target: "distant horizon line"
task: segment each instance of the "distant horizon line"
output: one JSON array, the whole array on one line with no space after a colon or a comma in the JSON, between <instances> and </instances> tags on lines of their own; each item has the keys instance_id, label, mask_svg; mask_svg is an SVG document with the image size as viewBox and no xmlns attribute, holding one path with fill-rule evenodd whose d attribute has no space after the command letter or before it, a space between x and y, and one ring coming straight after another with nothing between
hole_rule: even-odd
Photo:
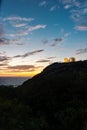
<instances>
[{"instance_id":1,"label":"distant horizon line","mask_svg":"<svg viewBox=\"0 0 87 130\"><path fill-rule=\"evenodd\" d=\"M34 76L0 76L0 78L32 78Z\"/></svg>"}]
</instances>

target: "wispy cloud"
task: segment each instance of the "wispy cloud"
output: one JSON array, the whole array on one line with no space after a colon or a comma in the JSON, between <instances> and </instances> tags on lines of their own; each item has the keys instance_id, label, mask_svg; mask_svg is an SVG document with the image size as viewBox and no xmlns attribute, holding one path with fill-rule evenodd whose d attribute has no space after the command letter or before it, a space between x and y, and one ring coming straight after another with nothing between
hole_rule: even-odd
<instances>
[{"instance_id":1,"label":"wispy cloud","mask_svg":"<svg viewBox=\"0 0 87 130\"><path fill-rule=\"evenodd\" d=\"M16 33L15 34L11 34L12 37L17 37L15 36L20 37L25 36L29 34L29 33L28 29L23 29L21 30L20 30Z\"/></svg>"},{"instance_id":2,"label":"wispy cloud","mask_svg":"<svg viewBox=\"0 0 87 130\"><path fill-rule=\"evenodd\" d=\"M0 46L5 45L9 45L9 40L5 38L0 38Z\"/></svg>"},{"instance_id":3,"label":"wispy cloud","mask_svg":"<svg viewBox=\"0 0 87 130\"><path fill-rule=\"evenodd\" d=\"M0 64L1 68L0 72L3 73L4 70L6 73L10 73L23 72L32 72L43 68L43 66L38 66L26 64L22 65L10 65L10 61L14 59L12 58L16 58L14 57L10 57L3 55L1 56L0 57ZM31 55L35 54L35 52L30 52L33 54ZM37 53L41 51L39 49ZM1 52L1 54L2 54L2 53ZM26 56L25 55L25 57L26 57Z\"/></svg>"},{"instance_id":4,"label":"wispy cloud","mask_svg":"<svg viewBox=\"0 0 87 130\"><path fill-rule=\"evenodd\" d=\"M76 50L76 54L80 54L87 53L87 48L83 48L85 49L80 49Z\"/></svg>"},{"instance_id":5,"label":"wispy cloud","mask_svg":"<svg viewBox=\"0 0 87 130\"><path fill-rule=\"evenodd\" d=\"M60 38L56 38L52 40L55 40L53 41L59 43L64 39Z\"/></svg>"},{"instance_id":6,"label":"wispy cloud","mask_svg":"<svg viewBox=\"0 0 87 130\"><path fill-rule=\"evenodd\" d=\"M64 9L68 9L72 6L68 4L64 6Z\"/></svg>"},{"instance_id":7,"label":"wispy cloud","mask_svg":"<svg viewBox=\"0 0 87 130\"><path fill-rule=\"evenodd\" d=\"M42 42L44 45L50 43L50 46L54 47L55 46L63 42L65 37L68 37L70 35L68 33L64 34L64 37L63 38L59 38L49 39L42 40Z\"/></svg>"},{"instance_id":8,"label":"wispy cloud","mask_svg":"<svg viewBox=\"0 0 87 130\"><path fill-rule=\"evenodd\" d=\"M75 23L77 25L76 28L78 30L83 30L81 31L86 30L86 27L84 27L86 23L87 26L87 1L85 0L82 1L78 0L59 0L60 2L60 4L61 2L64 8L65 9L69 9L70 17ZM83 27L79 26L80 25L81 25L82 23Z\"/></svg>"},{"instance_id":9,"label":"wispy cloud","mask_svg":"<svg viewBox=\"0 0 87 130\"><path fill-rule=\"evenodd\" d=\"M9 16L9 17L2 18L2 20L7 27L9 23L9 26L11 26L12 29L14 30L14 33L13 32L11 34L8 33L9 37L16 37L17 36L18 37L18 36L25 36L25 35L28 35L28 33L29 31L28 31L28 23L34 20L34 18L29 18L29 17L20 17L20 16ZM14 28L12 28L13 26ZM16 28L16 29L15 29Z\"/></svg>"},{"instance_id":10,"label":"wispy cloud","mask_svg":"<svg viewBox=\"0 0 87 130\"><path fill-rule=\"evenodd\" d=\"M0 40L0 46L7 45L17 44L16 45L18 44L22 44L23 40L22 38L12 39L7 39L3 38L1 39Z\"/></svg>"},{"instance_id":11,"label":"wispy cloud","mask_svg":"<svg viewBox=\"0 0 87 130\"><path fill-rule=\"evenodd\" d=\"M6 62L11 59L9 58L11 57L4 56L0 56L0 62Z\"/></svg>"},{"instance_id":12,"label":"wispy cloud","mask_svg":"<svg viewBox=\"0 0 87 130\"><path fill-rule=\"evenodd\" d=\"M54 38L53 41L55 43L51 44L52 47L56 46L56 45L61 43L63 40L63 38Z\"/></svg>"},{"instance_id":13,"label":"wispy cloud","mask_svg":"<svg viewBox=\"0 0 87 130\"><path fill-rule=\"evenodd\" d=\"M73 9L70 11L71 15L71 17L76 24L85 25L86 24L87 26L87 3L83 2L81 3L79 8Z\"/></svg>"},{"instance_id":14,"label":"wispy cloud","mask_svg":"<svg viewBox=\"0 0 87 130\"><path fill-rule=\"evenodd\" d=\"M56 10L60 8L58 2L58 1L53 2L53 0L49 1L48 0L44 1L41 1L39 4L40 7L48 7L49 8L49 12L50 10L51 12Z\"/></svg>"},{"instance_id":15,"label":"wispy cloud","mask_svg":"<svg viewBox=\"0 0 87 130\"><path fill-rule=\"evenodd\" d=\"M35 30L42 29L46 28L46 25L35 25L37 26L32 26L28 28L28 31L31 32Z\"/></svg>"},{"instance_id":16,"label":"wispy cloud","mask_svg":"<svg viewBox=\"0 0 87 130\"><path fill-rule=\"evenodd\" d=\"M28 52L22 55L17 55L13 57L15 58L25 58L29 56L37 54L44 51L42 48L41 50L37 50L30 52Z\"/></svg>"},{"instance_id":17,"label":"wispy cloud","mask_svg":"<svg viewBox=\"0 0 87 130\"><path fill-rule=\"evenodd\" d=\"M21 30L17 35L22 36L27 35L32 32L36 30L42 29L46 28L46 25L42 25L40 24L38 25L29 27L29 28L25 30Z\"/></svg>"},{"instance_id":18,"label":"wispy cloud","mask_svg":"<svg viewBox=\"0 0 87 130\"><path fill-rule=\"evenodd\" d=\"M23 27L27 25L26 23L14 23L13 26L18 28Z\"/></svg>"},{"instance_id":19,"label":"wispy cloud","mask_svg":"<svg viewBox=\"0 0 87 130\"><path fill-rule=\"evenodd\" d=\"M13 43L17 45L18 44L19 45L20 43L20 46L23 42L22 37L25 36L26 36L32 33L33 31L41 29L45 29L46 27L46 25L42 24L37 24L33 26L28 25L28 22L30 22L34 20L34 18L25 17L15 16L11 16L3 18L2 19L2 20L6 26L7 27L9 23L9 27L10 25L13 30L11 31L13 32L9 31L11 32L7 31L7 33L5 34L8 38L9 36L9 39L1 39L0 37L0 45L9 45L10 43L13 44ZM0 32L1 34L1 30Z\"/></svg>"},{"instance_id":20,"label":"wispy cloud","mask_svg":"<svg viewBox=\"0 0 87 130\"><path fill-rule=\"evenodd\" d=\"M2 67L5 67L9 65L6 63L0 63L1 68Z\"/></svg>"},{"instance_id":21,"label":"wispy cloud","mask_svg":"<svg viewBox=\"0 0 87 130\"><path fill-rule=\"evenodd\" d=\"M67 32L63 29L65 28L61 28L59 34L64 36L62 37L65 38L69 36L70 36L71 32Z\"/></svg>"},{"instance_id":22,"label":"wispy cloud","mask_svg":"<svg viewBox=\"0 0 87 130\"><path fill-rule=\"evenodd\" d=\"M40 63L52 63L52 60L56 58L56 56L49 56L51 57L47 57L46 59L41 59L35 62Z\"/></svg>"},{"instance_id":23,"label":"wispy cloud","mask_svg":"<svg viewBox=\"0 0 87 130\"><path fill-rule=\"evenodd\" d=\"M67 5L69 5L79 7L80 5L80 4L79 0L59 0L62 4Z\"/></svg>"},{"instance_id":24,"label":"wispy cloud","mask_svg":"<svg viewBox=\"0 0 87 130\"><path fill-rule=\"evenodd\" d=\"M79 9L73 9L70 11L71 15L70 16L72 20L78 23L85 22L83 21L87 20L86 13L87 15L86 9L82 8L84 9L81 8Z\"/></svg>"},{"instance_id":25,"label":"wispy cloud","mask_svg":"<svg viewBox=\"0 0 87 130\"><path fill-rule=\"evenodd\" d=\"M49 42L49 40L45 39L46 40L42 40L43 45L44 44L48 44Z\"/></svg>"},{"instance_id":26,"label":"wispy cloud","mask_svg":"<svg viewBox=\"0 0 87 130\"><path fill-rule=\"evenodd\" d=\"M7 67L9 62L11 62L9 61L13 59L12 58L4 55L1 55L0 57L0 61L1 71L2 69L6 69L6 67Z\"/></svg>"},{"instance_id":27,"label":"wispy cloud","mask_svg":"<svg viewBox=\"0 0 87 130\"><path fill-rule=\"evenodd\" d=\"M23 42L22 38L17 38L19 39L13 39L9 40L9 44L19 44Z\"/></svg>"},{"instance_id":28,"label":"wispy cloud","mask_svg":"<svg viewBox=\"0 0 87 130\"><path fill-rule=\"evenodd\" d=\"M79 31L87 31L87 26L83 25L78 25L80 26L75 26L75 29Z\"/></svg>"},{"instance_id":29,"label":"wispy cloud","mask_svg":"<svg viewBox=\"0 0 87 130\"><path fill-rule=\"evenodd\" d=\"M70 32L66 32L65 34L64 32L64 37L66 37L70 36L71 33Z\"/></svg>"},{"instance_id":30,"label":"wispy cloud","mask_svg":"<svg viewBox=\"0 0 87 130\"><path fill-rule=\"evenodd\" d=\"M57 9L57 6L55 5L51 7L50 10L51 11L53 11Z\"/></svg>"},{"instance_id":31,"label":"wispy cloud","mask_svg":"<svg viewBox=\"0 0 87 130\"><path fill-rule=\"evenodd\" d=\"M17 65L15 66L9 66L6 68L10 71L17 72L29 72L34 71L36 67L33 65Z\"/></svg>"},{"instance_id":32,"label":"wispy cloud","mask_svg":"<svg viewBox=\"0 0 87 130\"><path fill-rule=\"evenodd\" d=\"M22 37L20 36L25 36L33 32L33 31L46 28L46 25L39 25L41 24L34 26L27 27L29 28L19 30L18 32L13 34L9 34L9 36L13 37L17 37L15 36L19 37L18 36Z\"/></svg>"},{"instance_id":33,"label":"wispy cloud","mask_svg":"<svg viewBox=\"0 0 87 130\"><path fill-rule=\"evenodd\" d=\"M3 18L3 21L21 21L30 22L34 20L34 18L29 18L17 16L11 16L9 17Z\"/></svg>"},{"instance_id":34,"label":"wispy cloud","mask_svg":"<svg viewBox=\"0 0 87 130\"><path fill-rule=\"evenodd\" d=\"M83 9L83 14L87 14L87 7Z\"/></svg>"},{"instance_id":35,"label":"wispy cloud","mask_svg":"<svg viewBox=\"0 0 87 130\"><path fill-rule=\"evenodd\" d=\"M37 61L36 62L40 63L49 62L51 61L46 59L42 59Z\"/></svg>"},{"instance_id":36,"label":"wispy cloud","mask_svg":"<svg viewBox=\"0 0 87 130\"><path fill-rule=\"evenodd\" d=\"M6 36L11 37L13 37L11 38L18 36L14 33L9 33L11 34L5 34Z\"/></svg>"},{"instance_id":37,"label":"wispy cloud","mask_svg":"<svg viewBox=\"0 0 87 130\"><path fill-rule=\"evenodd\" d=\"M55 56L50 56L52 57L47 57L47 59L55 59L57 57Z\"/></svg>"},{"instance_id":38,"label":"wispy cloud","mask_svg":"<svg viewBox=\"0 0 87 130\"><path fill-rule=\"evenodd\" d=\"M45 6L47 2L45 1L43 1L39 3L39 5L40 7Z\"/></svg>"}]
</instances>

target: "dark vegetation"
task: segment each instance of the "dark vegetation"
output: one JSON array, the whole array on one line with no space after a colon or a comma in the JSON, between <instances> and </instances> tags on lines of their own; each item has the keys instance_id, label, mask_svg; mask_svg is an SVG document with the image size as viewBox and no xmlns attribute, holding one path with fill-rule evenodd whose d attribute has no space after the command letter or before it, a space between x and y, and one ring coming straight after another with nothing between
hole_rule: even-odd
<instances>
[{"instance_id":1,"label":"dark vegetation","mask_svg":"<svg viewBox=\"0 0 87 130\"><path fill-rule=\"evenodd\" d=\"M22 84L22 85L15 88L11 86L7 87L5 86L0 86L0 130L78 130L76 129L83 130L87 130L87 61L77 61L79 62L63 63L54 63L45 68L41 73L28 80Z\"/></svg>"}]
</instances>

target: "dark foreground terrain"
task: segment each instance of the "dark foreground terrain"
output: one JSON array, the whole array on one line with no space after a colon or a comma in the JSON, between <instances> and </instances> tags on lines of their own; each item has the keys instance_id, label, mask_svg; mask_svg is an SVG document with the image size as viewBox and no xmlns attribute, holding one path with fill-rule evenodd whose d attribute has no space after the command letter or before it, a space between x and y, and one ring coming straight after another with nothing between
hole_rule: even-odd
<instances>
[{"instance_id":1,"label":"dark foreground terrain","mask_svg":"<svg viewBox=\"0 0 87 130\"><path fill-rule=\"evenodd\" d=\"M41 73L28 80L21 85L16 88L9 86L10 87L2 86L0 88L0 130L78 130L87 130L87 61L77 61L79 62L63 63L54 63L45 68Z\"/></svg>"}]
</instances>

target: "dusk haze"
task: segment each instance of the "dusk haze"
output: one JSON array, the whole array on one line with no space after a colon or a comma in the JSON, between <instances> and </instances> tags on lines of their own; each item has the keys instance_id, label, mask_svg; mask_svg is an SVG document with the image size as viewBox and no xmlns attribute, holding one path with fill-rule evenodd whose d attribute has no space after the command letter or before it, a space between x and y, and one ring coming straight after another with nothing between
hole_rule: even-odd
<instances>
[{"instance_id":1,"label":"dusk haze","mask_svg":"<svg viewBox=\"0 0 87 130\"><path fill-rule=\"evenodd\" d=\"M31 77L39 73L48 65L55 62L64 62L64 58L67 58L74 57L77 61L82 60L82 61L87 59L87 5L87 0L0 0L0 75L1 77L6 76L10 77L13 76L27 76Z\"/></svg>"},{"instance_id":2,"label":"dusk haze","mask_svg":"<svg viewBox=\"0 0 87 130\"><path fill-rule=\"evenodd\" d=\"M87 130L87 0L0 0L0 130Z\"/></svg>"}]
</instances>

